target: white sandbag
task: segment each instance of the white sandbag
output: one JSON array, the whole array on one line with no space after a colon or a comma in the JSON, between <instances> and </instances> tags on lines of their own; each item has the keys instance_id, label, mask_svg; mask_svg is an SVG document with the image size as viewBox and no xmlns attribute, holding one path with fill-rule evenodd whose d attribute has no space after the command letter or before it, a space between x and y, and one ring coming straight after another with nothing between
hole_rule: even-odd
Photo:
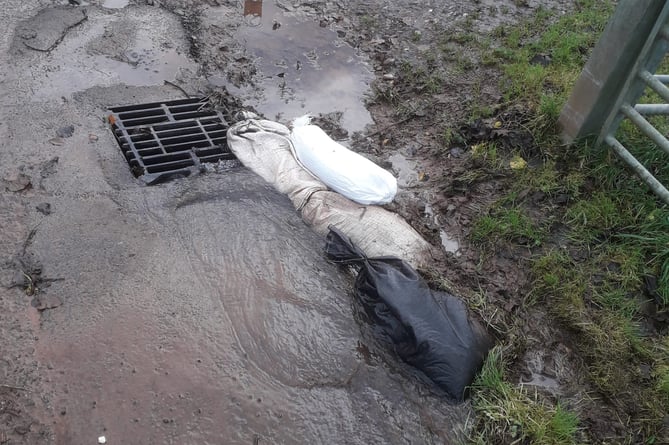
<instances>
[{"instance_id":1,"label":"white sandbag","mask_svg":"<svg viewBox=\"0 0 669 445\"><path fill-rule=\"evenodd\" d=\"M386 204L392 201L397 191L397 183L394 176L368 159L348 149L330 138L319 126L309 124L310 120L309 115L294 119L293 128L290 136L297 157L302 165L331 189L356 202L367 205L372 204Z\"/></svg>"},{"instance_id":2,"label":"white sandbag","mask_svg":"<svg viewBox=\"0 0 669 445\"><path fill-rule=\"evenodd\" d=\"M301 211L302 219L317 232L323 235L327 235L329 224L337 227L370 257L381 256L396 256L410 263L413 267L418 268L428 264L431 259L431 247L402 217L377 206L365 206L352 201L337 193L327 190L326 186L304 169L294 157L292 146L288 137L289 131L286 127L278 123L259 119L248 119L230 127L227 134L228 147L244 165L274 186L276 190L287 195L297 210Z\"/></svg>"}]
</instances>

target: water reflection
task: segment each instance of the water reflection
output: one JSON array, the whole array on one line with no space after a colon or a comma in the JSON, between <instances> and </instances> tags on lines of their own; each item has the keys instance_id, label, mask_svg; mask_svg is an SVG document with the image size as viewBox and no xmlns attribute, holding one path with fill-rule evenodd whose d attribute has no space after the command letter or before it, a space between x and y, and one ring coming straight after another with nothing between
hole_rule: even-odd
<instances>
[{"instance_id":1,"label":"water reflection","mask_svg":"<svg viewBox=\"0 0 669 445\"><path fill-rule=\"evenodd\" d=\"M272 1L263 4L261 0L245 0L243 24L235 34L235 39L243 43L246 49L254 58L254 62L259 71L258 82L263 93L249 100L250 104L271 119L289 119L308 112L315 114L343 111L342 126L349 131L360 131L372 120L364 105L364 98L373 77L361 57L331 29L321 26L313 19L295 11L289 12L281 10ZM253 91L238 91L252 96ZM216 78L210 80L216 84Z\"/></svg>"}]
</instances>

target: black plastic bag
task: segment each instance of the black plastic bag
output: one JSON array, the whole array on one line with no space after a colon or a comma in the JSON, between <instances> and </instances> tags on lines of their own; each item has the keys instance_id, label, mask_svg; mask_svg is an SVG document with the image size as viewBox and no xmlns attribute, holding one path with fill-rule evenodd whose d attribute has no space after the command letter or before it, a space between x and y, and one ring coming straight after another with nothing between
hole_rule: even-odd
<instances>
[{"instance_id":1,"label":"black plastic bag","mask_svg":"<svg viewBox=\"0 0 669 445\"><path fill-rule=\"evenodd\" d=\"M361 267L355 283L355 295L360 300L366 311L393 343L398 354L403 360L419 369L454 399L460 401L465 398L467 389L481 366L491 344L481 329L476 329L470 321L466 307L459 299L451 295L430 290L427 284L409 264L396 257L367 258L348 238L334 227L330 227L325 250L329 259L337 263L357 264Z\"/></svg>"}]
</instances>

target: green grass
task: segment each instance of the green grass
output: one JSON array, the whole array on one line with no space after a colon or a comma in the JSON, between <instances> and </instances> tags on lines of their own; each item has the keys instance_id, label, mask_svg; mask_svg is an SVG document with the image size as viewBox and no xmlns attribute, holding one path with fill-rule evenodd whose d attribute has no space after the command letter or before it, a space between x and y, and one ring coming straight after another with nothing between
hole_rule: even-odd
<instances>
[{"instance_id":1,"label":"green grass","mask_svg":"<svg viewBox=\"0 0 669 445\"><path fill-rule=\"evenodd\" d=\"M451 77L468 75L469 100L464 120L495 122L498 117L504 130L527 136L507 143L503 137L484 141L463 141L464 131L442 110L430 121L435 153L446 156L452 146L467 146L469 165L446 182L451 193L464 193L494 179L492 192L500 198L484 208L469 227L470 240L482 252L481 263L495 256L503 248L506 254L519 253L518 269L526 268L529 254L529 281L513 299L543 316L551 328L557 328L575 357L581 395L560 400L518 384L516 375L512 373L517 352L523 350L528 322L517 318L481 287L469 303L501 338L501 345L493 350L472 389L472 406L477 415L470 441L482 444L560 444L604 442L583 418L579 396L592 412L601 408L624 434L610 443L664 443L659 428L669 407L669 339L653 330L653 312L669 311L669 207L663 204L606 149L585 141L567 148L560 141L557 120L572 87L613 10L614 0L576 0L574 10L564 14L541 8L519 24L501 26L484 36L475 32L475 15L442 34L437 44L399 64L394 81L378 85L376 100L392 106L398 120L414 114L419 103L429 115L435 97L448 91ZM669 157L658 150L635 127L623 122L616 137L665 184L669 184ZM501 102L490 101L489 79L500 79ZM662 133L669 134L669 120L652 118ZM423 35L415 34L408 37L415 42L426 40ZM658 98L648 93L642 101L657 102ZM514 168L510 161L522 159L526 164ZM536 55L547 64L532 63Z\"/></svg>"},{"instance_id":2,"label":"green grass","mask_svg":"<svg viewBox=\"0 0 669 445\"><path fill-rule=\"evenodd\" d=\"M608 402L626 429L625 443L637 443L640 437L647 443L662 443L658 431L669 406L669 341L666 336L646 332L648 302L658 311L669 311L669 210L607 150L587 142L568 148L561 145L556 122L572 86L613 9L613 1L577 1L576 10L557 19L550 11L539 10L532 19L517 26L499 28L491 34L498 46L488 43L479 48L486 65L496 62L503 75L501 86L506 106L528 109L532 117L526 127L531 132L538 149L533 164L519 171L509 171L504 162L514 153L502 153L498 146L479 144L471 155L483 168L502 170L513 178L507 183L507 193L472 223L470 239L492 253L500 243L534 249L527 304L546 309L549 317L571 334L576 352L582 359L586 380L594 392ZM492 354L473 389L473 405L479 417L472 442L483 443L574 443L579 418L560 404L532 398L506 377L499 352ZM616 137L665 184L669 184L669 159L632 125L624 121ZM522 197L539 190L549 198L532 213ZM551 63L545 66L529 63L536 54L550 54ZM669 122L654 117L653 122L664 134L669 133ZM653 277L657 287L647 291L644 277ZM559 223L561 233L553 233L549 221ZM505 346L513 349L516 339L510 335ZM547 422L542 409L550 413L553 422ZM657 100L651 93L642 100L652 102ZM561 205L553 204L553 198L562 197ZM589 440L598 444L601 439L593 435ZM647 367L651 374L640 372Z\"/></svg>"},{"instance_id":3,"label":"green grass","mask_svg":"<svg viewBox=\"0 0 669 445\"><path fill-rule=\"evenodd\" d=\"M490 210L489 214L481 216L475 223L471 231L470 236L473 241L477 243L481 243L485 241L490 241L509 240L524 245L537 246L541 244L543 237L543 232L529 216L520 208L505 208L501 207Z\"/></svg>"},{"instance_id":4,"label":"green grass","mask_svg":"<svg viewBox=\"0 0 669 445\"><path fill-rule=\"evenodd\" d=\"M571 445L577 443L577 434L579 426L579 416L559 402L553 406L543 403L530 392L520 387L510 384L505 377L505 363L501 349L498 347L491 350L482 369L472 387L475 394L475 408L481 416L475 432L470 439L473 443L487 444L510 439L517 443L530 443L538 445Z\"/></svg>"}]
</instances>

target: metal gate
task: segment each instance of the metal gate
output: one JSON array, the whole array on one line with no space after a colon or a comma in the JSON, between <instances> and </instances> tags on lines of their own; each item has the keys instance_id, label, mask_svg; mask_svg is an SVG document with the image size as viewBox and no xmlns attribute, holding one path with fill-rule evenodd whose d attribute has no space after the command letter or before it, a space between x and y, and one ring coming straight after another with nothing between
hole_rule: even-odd
<instances>
[{"instance_id":1,"label":"metal gate","mask_svg":"<svg viewBox=\"0 0 669 445\"><path fill-rule=\"evenodd\" d=\"M665 84L669 84L669 75L657 75L657 70L669 49L669 1L647 0L621 0L578 80L570 97L562 112L559 120L564 141L569 143L583 137L597 135L597 144L606 143L665 203L669 204L669 190L651 174L647 167L640 163L615 136L622 120L627 119L637 126L642 133L653 141L657 148L669 155L669 140L643 116L669 115L669 89ZM652 90L666 103L642 104L637 103L648 89Z\"/></svg>"}]
</instances>

